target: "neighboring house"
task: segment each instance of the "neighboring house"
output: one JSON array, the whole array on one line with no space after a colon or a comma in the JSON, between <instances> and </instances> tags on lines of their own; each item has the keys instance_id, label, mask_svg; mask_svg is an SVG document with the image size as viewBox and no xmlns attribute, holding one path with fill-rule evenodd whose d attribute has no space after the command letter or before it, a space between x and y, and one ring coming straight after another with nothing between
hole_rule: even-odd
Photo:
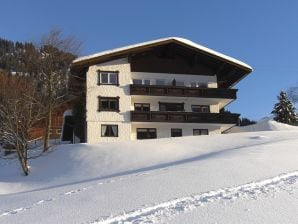
<instances>
[{"instance_id":1,"label":"neighboring house","mask_svg":"<svg viewBox=\"0 0 298 224\"><path fill-rule=\"evenodd\" d=\"M145 139L212 134L219 134L237 124L239 114L220 113L221 109L236 99L237 90L231 88L253 70L250 66L242 62L182 38L170 37L102 52L88 56L77 58L72 65L72 74L85 79L86 97L86 105L87 143L93 143L126 140Z\"/></svg>"},{"instance_id":2,"label":"neighboring house","mask_svg":"<svg viewBox=\"0 0 298 224\"><path fill-rule=\"evenodd\" d=\"M52 114L52 122L50 132L50 138L53 139L60 139L66 141L73 141L73 121L71 112L76 100L76 97L72 97L70 98L62 101L62 102L55 106L55 107ZM32 126L34 127L29 131L31 141L32 140L34 140L43 138L45 133L45 124L44 126L45 120L43 119L39 120L41 121L36 122L36 124Z\"/></svg>"}]
</instances>

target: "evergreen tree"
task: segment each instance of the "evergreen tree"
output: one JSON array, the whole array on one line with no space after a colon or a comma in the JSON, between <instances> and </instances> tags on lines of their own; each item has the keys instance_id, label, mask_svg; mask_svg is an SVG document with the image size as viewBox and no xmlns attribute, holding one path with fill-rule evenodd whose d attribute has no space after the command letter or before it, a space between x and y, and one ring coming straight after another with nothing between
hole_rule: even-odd
<instances>
[{"instance_id":1,"label":"evergreen tree","mask_svg":"<svg viewBox=\"0 0 298 224\"><path fill-rule=\"evenodd\" d=\"M295 112L295 108L291 101L288 99L287 94L283 91L281 91L279 96L277 97L279 102L275 104L273 111L271 113L275 115L274 120L278 121L279 122L292 125L296 124L297 120L297 116Z\"/></svg>"}]
</instances>

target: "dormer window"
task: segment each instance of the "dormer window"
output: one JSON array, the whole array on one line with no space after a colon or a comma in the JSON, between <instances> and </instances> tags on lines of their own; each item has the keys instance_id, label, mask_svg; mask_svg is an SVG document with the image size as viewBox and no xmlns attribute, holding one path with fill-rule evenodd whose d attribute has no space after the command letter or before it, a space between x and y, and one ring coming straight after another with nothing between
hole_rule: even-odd
<instances>
[{"instance_id":1,"label":"dormer window","mask_svg":"<svg viewBox=\"0 0 298 224\"><path fill-rule=\"evenodd\" d=\"M98 84L101 85L119 85L118 72L116 71L98 71Z\"/></svg>"}]
</instances>

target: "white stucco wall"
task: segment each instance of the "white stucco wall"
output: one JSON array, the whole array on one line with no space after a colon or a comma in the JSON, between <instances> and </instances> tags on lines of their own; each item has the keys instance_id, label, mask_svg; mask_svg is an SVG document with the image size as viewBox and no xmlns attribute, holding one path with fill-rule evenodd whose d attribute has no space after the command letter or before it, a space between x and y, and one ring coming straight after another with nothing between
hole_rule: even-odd
<instances>
[{"instance_id":1,"label":"white stucco wall","mask_svg":"<svg viewBox=\"0 0 298 224\"><path fill-rule=\"evenodd\" d=\"M151 85L155 85L157 79L165 79L167 85L172 85L173 78L174 79L178 82L180 81L184 82L185 87L186 86L190 86L191 81L192 82L201 83L205 83L210 88L217 88L217 78L216 76L196 75L180 74L160 73L156 73L136 72L132 72L131 75L132 79L145 79L150 80Z\"/></svg>"},{"instance_id":2,"label":"white stucco wall","mask_svg":"<svg viewBox=\"0 0 298 224\"><path fill-rule=\"evenodd\" d=\"M90 143L106 142L124 140L129 140L130 138L131 127L130 118L130 107L131 97L129 94L129 84L131 80L130 65L125 57L124 58L88 67L87 78L86 82L87 84L86 105L87 111L86 115L87 125L87 142ZM120 97L119 102L119 108L120 112L114 112L98 111L98 96L109 97ZM119 71L119 86L109 85L98 85L98 77L97 70L112 71ZM113 124L118 125L118 133L119 137L101 137L101 124Z\"/></svg>"},{"instance_id":3,"label":"white stucco wall","mask_svg":"<svg viewBox=\"0 0 298 224\"><path fill-rule=\"evenodd\" d=\"M184 81L185 86L189 86L190 82L207 83L209 88L217 88L217 83L216 76L205 76L177 74L167 74L131 72L127 58L124 58L96 65L90 66L87 75L86 84L87 88L86 93L86 106L87 111L86 115L87 123L87 143L111 142L125 140L136 140L136 128L157 128L157 138L171 137L171 128L183 128L183 136L193 136L193 129L208 129L210 134L220 134L222 130L228 128L218 124L203 124L181 123L172 123L130 122L130 111L134 109L134 103L150 103L151 111L159 111L159 106L158 102L185 102L185 112L191 112L191 105L210 105L210 112L215 113L219 113L220 105L223 99L213 99L189 97L168 97L146 96L130 96L130 85L133 79L150 79L152 85L155 84L156 79L164 79L171 83L174 78L178 81ZM116 112L98 111L98 96L107 97L119 97L119 105L120 113ZM98 85L98 70L109 71L119 71L119 86L109 85ZM118 137L101 137L101 124L118 125Z\"/></svg>"}]
</instances>

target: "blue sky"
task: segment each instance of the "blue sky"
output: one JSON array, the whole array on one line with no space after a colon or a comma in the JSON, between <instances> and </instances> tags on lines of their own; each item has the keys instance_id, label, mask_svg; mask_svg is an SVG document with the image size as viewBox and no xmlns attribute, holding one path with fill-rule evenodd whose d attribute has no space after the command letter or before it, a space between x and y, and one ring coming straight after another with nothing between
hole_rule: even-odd
<instances>
[{"instance_id":1,"label":"blue sky","mask_svg":"<svg viewBox=\"0 0 298 224\"><path fill-rule=\"evenodd\" d=\"M178 36L186 38L205 46L241 60L251 65L255 70L237 85L238 90L238 99L229 106L229 110L240 113L245 117L253 119L259 119L270 114L280 90L285 90L289 87L298 83L298 1L256 0L245 1L237 0L212 0L206 1L200 0L186 1L153 0L149 1L133 0L123 1L119 0L101 1L92 0L78 1L64 1L53 0L49 1L25 0L27 1L5 0L1 2L0 25L0 37L12 40L37 42L41 35L48 32L52 27L60 27L64 33L74 35L83 42L84 47L82 55L93 53L134 43L170 36Z\"/></svg>"}]
</instances>

